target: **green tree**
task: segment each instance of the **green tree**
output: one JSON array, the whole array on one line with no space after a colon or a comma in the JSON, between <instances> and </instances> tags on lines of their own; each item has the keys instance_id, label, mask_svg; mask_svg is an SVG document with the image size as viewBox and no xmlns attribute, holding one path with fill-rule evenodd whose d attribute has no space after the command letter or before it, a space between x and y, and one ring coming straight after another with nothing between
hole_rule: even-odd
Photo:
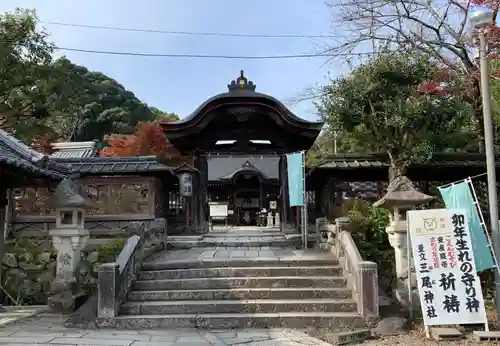
<instances>
[{"instance_id":1,"label":"green tree","mask_svg":"<svg viewBox=\"0 0 500 346\"><path fill-rule=\"evenodd\" d=\"M101 140L107 135L115 133L132 134L138 122L147 122L155 120L170 121L180 119L176 114L162 111L154 107L150 107L139 99L130 91L113 79L100 72L94 72L73 63L65 57L53 61L51 57L55 48L53 44L49 42L47 32L37 30L37 18L34 11L19 9L11 13L0 14L0 128L13 133L28 144L43 141L45 147L54 139L73 141Z\"/></svg>"},{"instance_id":2,"label":"green tree","mask_svg":"<svg viewBox=\"0 0 500 346\"><path fill-rule=\"evenodd\" d=\"M153 114L155 120L158 120L162 118L166 120L167 119L174 121L179 120L180 118L177 114L173 113L170 113L162 111L159 109L155 107L149 107L150 110Z\"/></svg>"},{"instance_id":3,"label":"green tree","mask_svg":"<svg viewBox=\"0 0 500 346\"><path fill-rule=\"evenodd\" d=\"M51 65L51 73L47 80L45 92L49 100L50 108L52 114L51 123L64 140L82 141L95 139L100 140L106 135L114 133L128 134L133 133L137 123L151 121L157 118L168 114L145 104L115 80L99 72L93 72L82 66L76 65L66 58L60 58Z\"/></svg>"},{"instance_id":4,"label":"green tree","mask_svg":"<svg viewBox=\"0 0 500 346\"><path fill-rule=\"evenodd\" d=\"M359 137L350 132L343 130L333 130L329 127L322 131L313 145L308 151L306 157L306 165L309 167L313 167L323 162L333 155L340 154L346 154L375 153L383 151L378 144L361 140Z\"/></svg>"},{"instance_id":5,"label":"green tree","mask_svg":"<svg viewBox=\"0 0 500 346\"><path fill-rule=\"evenodd\" d=\"M429 60L428 56L417 53L391 53L382 54L352 71L350 75L336 79L325 89L325 93L318 105L319 111L333 132L348 133L351 139L374 151L386 153L389 157L391 166L389 180L404 173L410 163L431 159L432 153L465 148L472 135L467 131L470 121L470 106L458 101L452 96L446 93L429 95L422 92L420 88L425 83L434 79L438 69Z\"/></svg>"},{"instance_id":6,"label":"green tree","mask_svg":"<svg viewBox=\"0 0 500 346\"><path fill-rule=\"evenodd\" d=\"M14 13L0 13L0 128L10 131L23 140L31 141L37 134L48 131L45 120L48 116L46 100L44 94L46 78L50 72L49 66L54 47L48 40L47 32L36 30L37 17L34 11L17 9Z\"/></svg>"}]
</instances>

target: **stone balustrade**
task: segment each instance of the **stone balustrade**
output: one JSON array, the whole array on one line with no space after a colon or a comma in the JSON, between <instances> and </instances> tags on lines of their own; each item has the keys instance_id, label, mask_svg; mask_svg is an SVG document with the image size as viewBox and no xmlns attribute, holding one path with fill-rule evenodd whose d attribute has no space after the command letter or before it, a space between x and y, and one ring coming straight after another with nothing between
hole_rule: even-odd
<instances>
[{"instance_id":1,"label":"stone balustrade","mask_svg":"<svg viewBox=\"0 0 500 346\"><path fill-rule=\"evenodd\" d=\"M364 261L349 231L349 223L347 218L342 218L336 219L336 225L329 224L326 218L321 218L316 220L316 231L318 236L320 249L327 249L331 251L336 255L353 290L353 294L357 304L358 313L368 319L376 320L379 316L378 267L376 263L368 261Z\"/></svg>"},{"instance_id":2,"label":"stone balustrade","mask_svg":"<svg viewBox=\"0 0 500 346\"><path fill-rule=\"evenodd\" d=\"M97 317L102 321L108 319L112 319L117 316L121 305L125 300L136 277L137 273L140 269L145 258L158 251L166 248L166 228L165 221L163 219L154 224L159 229L152 229L146 226L144 223L134 222L129 225L128 230L130 236L122 249L115 262L101 264L99 268L97 285L98 291L98 306Z\"/></svg>"}]
</instances>

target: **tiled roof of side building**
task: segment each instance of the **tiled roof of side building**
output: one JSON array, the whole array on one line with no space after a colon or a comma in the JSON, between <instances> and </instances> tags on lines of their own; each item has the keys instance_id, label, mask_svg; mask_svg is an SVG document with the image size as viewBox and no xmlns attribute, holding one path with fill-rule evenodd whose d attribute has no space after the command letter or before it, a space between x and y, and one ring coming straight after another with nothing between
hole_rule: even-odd
<instances>
[{"instance_id":1,"label":"tiled roof of side building","mask_svg":"<svg viewBox=\"0 0 500 346\"><path fill-rule=\"evenodd\" d=\"M364 168L386 168L390 166L388 156L384 154L337 154L324 159L322 163L314 168L333 169L347 169L345 170ZM415 163L410 166L415 167L423 166L428 167L432 166L453 167L481 167L485 166L485 156L481 153L436 153L428 160L421 163ZM500 166L499 156L497 156L496 165Z\"/></svg>"},{"instance_id":2,"label":"tiled roof of side building","mask_svg":"<svg viewBox=\"0 0 500 346\"><path fill-rule=\"evenodd\" d=\"M16 138L4 131L0 129L0 162L25 172L28 172L32 174L46 177L60 179L66 177L69 173L69 169L63 165L58 164L54 162L47 156L31 148Z\"/></svg>"},{"instance_id":3,"label":"tiled roof of side building","mask_svg":"<svg viewBox=\"0 0 500 346\"><path fill-rule=\"evenodd\" d=\"M141 156L137 157L95 157L73 158L59 158L53 159L57 162L65 165L70 168L71 172L84 175L123 174L139 173L158 172L169 172L173 175L173 168L161 163L156 156Z\"/></svg>"},{"instance_id":4,"label":"tiled roof of side building","mask_svg":"<svg viewBox=\"0 0 500 346\"><path fill-rule=\"evenodd\" d=\"M63 158L67 159L72 158L81 158L94 157L98 155L97 141L89 141L85 142L61 142L53 143L52 147L55 152L50 155L51 158Z\"/></svg>"}]
</instances>

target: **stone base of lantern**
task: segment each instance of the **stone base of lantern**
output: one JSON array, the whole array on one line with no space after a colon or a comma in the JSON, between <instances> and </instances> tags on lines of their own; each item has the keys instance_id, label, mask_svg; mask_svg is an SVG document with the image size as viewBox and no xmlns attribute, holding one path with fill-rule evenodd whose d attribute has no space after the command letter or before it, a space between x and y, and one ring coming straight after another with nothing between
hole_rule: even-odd
<instances>
[{"instance_id":1,"label":"stone base of lantern","mask_svg":"<svg viewBox=\"0 0 500 346\"><path fill-rule=\"evenodd\" d=\"M81 255L81 251L87 243L89 236L89 231L85 229L77 227L60 227L48 231L52 238L53 247L57 250L57 261L56 276L54 280L51 284L48 301L48 305L53 311L62 312L71 312L80 306L86 294L79 294L79 285L75 275L80 262Z\"/></svg>"},{"instance_id":2,"label":"stone base of lantern","mask_svg":"<svg viewBox=\"0 0 500 346\"><path fill-rule=\"evenodd\" d=\"M395 265L397 281L396 284L397 288L393 291L393 295L402 306L410 308L410 301L408 289L409 283L408 273L409 271L409 265L413 266L413 257L408 258L408 246L411 246L408 242L407 225L405 220L395 221L394 219L386 229L391 246L394 248L395 260ZM412 291L412 304L414 308L420 306L419 296L417 286L415 273L411 273Z\"/></svg>"},{"instance_id":3,"label":"stone base of lantern","mask_svg":"<svg viewBox=\"0 0 500 346\"><path fill-rule=\"evenodd\" d=\"M51 283L49 296L48 301L48 306L52 311L62 313L67 313L72 312L79 308L83 304L87 297L87 295L83 293L79 292L79 285L75 282L69 282L65 280L61 279L56 279Z\"/></svg>"},{"instance_id":4,"label":"stone base of lantern","mask_svg":"<svg viewBox=\"0 0 500 346\"><path fill-rule=\"evenodd\" d=\"M420 308L420 300L418 291L417 287L412 290L412 301L410 302L408 290L398 289L393 290L393 295L400 304L404 307L408 309L412 308L415 309Z\"/></svg>"}]
</instances>

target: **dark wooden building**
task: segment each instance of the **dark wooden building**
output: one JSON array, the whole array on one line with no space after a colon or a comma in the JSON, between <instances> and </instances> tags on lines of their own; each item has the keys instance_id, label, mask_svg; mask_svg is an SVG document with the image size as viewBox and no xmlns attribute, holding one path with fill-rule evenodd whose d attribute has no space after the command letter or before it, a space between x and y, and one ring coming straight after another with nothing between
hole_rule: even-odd
<instances>
[{"instance_id":1,"label":"dark wooden building","mask_svg":"<svg viewBox=\"0 0 500 346\"><path fill-rule=\"evenodd\" d=\"M175 122L164 123L163 128L168 139L179 152L193 157L193 165L199 172L199 181L195 186L197 224L200 231L206 230L209 215L208 206L210 201L228 202L230 210L230 222L237 224L255 224L256 213L263 208L268 209L275 206L280 215L281 229L287 228L296 219L296 211L289 207L287 189L287 179L285 154L309 149L316 139L323 125L323 122L309 122L296 116L279 101L273 97L255 91L256 85L247 79L241 70L241 76L230 83L227 92L212 97L206 101L187 117Z\"/></svg>"},{"instance_id":2,"label":"dark wooden building","mask_svg":"<svg viewBox=\"0 0 500 346\"><path fill-rule=\"evenodd\" d=\"M208 171L208 200L217 202L222 201L228 201L228 209L233 212L229 217L229 223L236 225L257 225L258 214L262 209L273 210L274 204L278 205L281 187L279 173L280 156L251 156L231 157L223 156L208 157L207 161Z\"/></svg>"}]
</instances>

